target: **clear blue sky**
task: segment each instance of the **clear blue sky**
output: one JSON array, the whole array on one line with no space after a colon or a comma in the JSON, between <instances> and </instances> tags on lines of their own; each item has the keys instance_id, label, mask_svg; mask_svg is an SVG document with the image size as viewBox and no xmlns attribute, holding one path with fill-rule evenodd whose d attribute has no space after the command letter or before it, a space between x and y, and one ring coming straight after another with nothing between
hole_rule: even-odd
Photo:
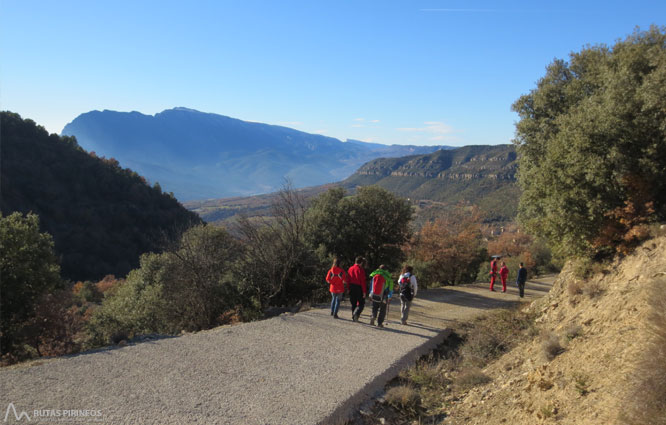
<instances>
[{"instance_id":1,"label":"clear blue sky","mask_svg":"<svg viewBox=\"0 0 666 425\"><path fill-rule=\"evenodd\" d=\"M388 1L337 0L329 1L272 1L58 0L0 0L0 109L15 111L55 132L81 113L96 109L136 110L150 115L179 105L242 119L282 125L344 139L352 138L383 143L463 145L509 143L517 116L509 109L514 100L534 87L548 63L588 44L610 43L631 33L636 26L666 25L666 1L603 1L515 2L412 0Z\"/></svg>"}]
</instances>

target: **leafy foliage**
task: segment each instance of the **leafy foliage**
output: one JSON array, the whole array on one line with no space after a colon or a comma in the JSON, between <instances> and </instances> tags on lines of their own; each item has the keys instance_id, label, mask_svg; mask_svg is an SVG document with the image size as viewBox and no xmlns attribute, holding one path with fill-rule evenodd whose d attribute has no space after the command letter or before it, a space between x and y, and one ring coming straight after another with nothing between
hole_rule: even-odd
<instances>
[{"instance_id":1,"label":"leafy foliage","mask_svg":"<svg viewBox=\"0 0 666 425\"><path fill-rule=\"evenodd\" d=\"M6 217L0 216L0 290L1 296L0 319L0 343L3 354L26 342L25 322L35 317L35 309L43 296L63 286L59 273L60 269L53 251L53 242L50 234L39 232L39 218L34 214L14 213Z\"/></svg>"},{"instance_id":2,"label":"leafy foliage","mask_svg":"<svg viewBox=\"0 0 666 425\"><path fill-rule=\"evenodd\" d=\"M218 324L220 316L234 307L237 300L233 265L241 253L239 244L224 229L203 225L193 227L184 233L175 247L161 254L149 253L141 256L141 266L130 273L125 282L105 298L100 308L95 311L89 323L93 344L105 344L111 341L149 333L173 334L183 330L192 331L210 328Z\"/></svg>"},{"instance_id":3,"label":"leafy foliage","mask_svg":"<svg viewBox=\"0 0 666 425\"><path fill-rule=\"evenodd\" d=\"M321 258L330 258L336 256L342 260L343 264L352 265L355 257L361 255L367 259L370 268L384 264L392 268L397 267L404 258L401 247L410 237L409 225L412 213L409 202L377 186L359 187L354 196L345 196L345 189L337 188L331 189L315 199L307 213L308 229L307 233L310 244L316 248Z\"/></svg>"},{"instance_id":4,"label":"leafy foliage","mask_svg":"<svg viewBox=\"0 0 666 425\"><path fill-rule=\"evenodd\" d=\"M73 137L61 137L55 134L49 135L43 127L37 126L32 120L24 120L17 114L1 111L1 207L4 215L15 211L26 213L31 211L40 216L42 229L53 235L56 253L61 260L62 275L73 280L96 280L110 273L123 276L138 265L139 256L145 252L160 250L163 241L175 236L178 232L201 220L196 215L186 210L170 195L161 193L159 188L151 188L143 178L129 169L122 169L116 160L99 158L82 150Z\"/></svg>"},{"instance_id":5,"label":"leafy foliage","mask_svg":"<svg viewBox=\"0 0 666 425\"><path fill-rule=\"evenodd\" d=\"M408 247L410 257L416 266L416 273L424 283L427 282L452 285L471 282L475 279L479 265L487 255L482 243L482 235L480 229L481 218L479 208L461 204L448 215L423 226L421 230L412 240Z\"/></svg>"},{"instance_id":6,"label":"leafy foliage","mask_svg":"<svg viewBox=\"0 0 666 425\"><path fill-rule=\"evenodd\" d=\"M647 234L638 228L654 217L663 219L666 215L666 154L666 35L663 30L653 26L647 31L637 31L611 48L603 45L587 47L577 53L572 53L569 62L557 60L550 64L536 88L516 101L512 108L520 115L515 143L519 153L520 170L519 179L523 192L519 207L519 219L530 232L546 237L562 256L605 254L617 248L624 252Z\"/></svg>"}]
</instances>

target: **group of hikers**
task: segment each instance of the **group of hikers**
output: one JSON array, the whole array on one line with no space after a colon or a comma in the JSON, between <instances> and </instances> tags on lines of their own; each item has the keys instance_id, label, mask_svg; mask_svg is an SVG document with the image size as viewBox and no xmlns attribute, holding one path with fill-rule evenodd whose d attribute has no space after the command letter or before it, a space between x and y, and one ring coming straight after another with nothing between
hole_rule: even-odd
<instances>
[{"instance_id":1,"label":"group of hikers","mask_svg":"<svg viewBox=\"0 0 666 425\"><path fill-rule=\"evenodd\" d=\"M527 271L522 262L521 261L517 276L516 283L519 289L519 296L523 299L525 285L527 278ZM498 266L497 264L501 257L497 256L492 258L490 265L490 291L494 291L494 286L498 272ZM502 292L506 293L506 282L509 274L509 270L504 261L502 261L499 271L499 275L502 285Z\"/></svg>"},{"instance_id":2,"label":"group of hikers","mask_svg":"<svg viewBox=\"0 0 666 425\"><path fill-rule=\"evenodd\" d=\"M331 316L337 319L340 303L347 287L351 304L352 314L352 320L357 323L365 305L365 299L368 295L372 303L372 313L370 325L382 328L395 288L398 292L401 304L401 324L406 325L412 301L418 290L417 280L413 273L413 268L408 265L404 266L398 280L397 289L388 270L385 265L381 265L370 274L370 289L367 285L364 267L366 260L362 257L356 257L355 264L346 271L340 267L340 261L336 258L326 277L326 282L330 285L329 289L332 296L331 307Z\"/></svg>"},{"instance_id":3,"label":"group of hikers","mask_svg":"<svg viewBox=\"0 0 666 425\"><path fill-rule=\"evenodd\" d=\"M344 294L348 289L352 312L352 320L357 323L365 306L365 300L368 295L372 303L372 313L369 325L382 327L392 298L396 288L399 295L401 306L401 324L406 325L412 301L418 290L417 280L413 273L413 268L409 265L404 266L398 279L397 289L391 276L385 265L381 265L370 274L370 289L366 283L365 259L359 256L355 260L355 264L346 271L340 267L340 261L337 257L327 274L326 278L332 298L330 313L335 319L339 319L338 312ZM510 271L503 260L498 271L498 263L502 258L497 256L492 258L490 265L490 291L495 291L494 287L498 273L502 284L502 293L506 292L506 282ZM516 283L519 289L519 296L523 299L527 274L527 270L521 261L517 276Z\"/></svg>"}]
</instances>

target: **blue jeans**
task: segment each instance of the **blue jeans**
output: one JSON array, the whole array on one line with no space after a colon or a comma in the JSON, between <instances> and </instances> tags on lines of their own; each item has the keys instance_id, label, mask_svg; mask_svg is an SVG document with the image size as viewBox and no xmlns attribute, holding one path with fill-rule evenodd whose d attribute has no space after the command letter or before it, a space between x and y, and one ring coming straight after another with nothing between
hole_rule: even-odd
<instances>
[{"instance_id":1,"label":"blue jeans","mask_svg":"<svg viewBox=\"0 0 666 425\"><path fill-rule=\"evenodd\" d=\"M331 306L331 313L335 315L338 313L339 308L343 293L331 293L332 297Z\"/></svg>"}]
</instances>

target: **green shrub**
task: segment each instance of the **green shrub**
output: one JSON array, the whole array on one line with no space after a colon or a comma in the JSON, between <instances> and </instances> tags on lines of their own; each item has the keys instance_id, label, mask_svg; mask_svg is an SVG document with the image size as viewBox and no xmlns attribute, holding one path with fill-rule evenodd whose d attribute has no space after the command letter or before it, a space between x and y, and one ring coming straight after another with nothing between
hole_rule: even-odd
<instances>
[{"instance_id":1,"label":"green shrub","mask_svg":"<svg viewBox=\"0 0 666 425\"><path fill-rule=\"evenodd\" d=\"M237 243L225 230L211 226L195 226L184 233L175 248L162 254L146 254L141 257L140 267L130 272L126 280L110 295L105 297L101 306L94 312L89 325L92 344L103 345L120 338L124 339L147 333L175 334L182 330L193 331L210 328L218 324L224 318L223 313L234 308L238 301L234 277L234 264L241 250Z\"/></svg>"}]
</instances>

